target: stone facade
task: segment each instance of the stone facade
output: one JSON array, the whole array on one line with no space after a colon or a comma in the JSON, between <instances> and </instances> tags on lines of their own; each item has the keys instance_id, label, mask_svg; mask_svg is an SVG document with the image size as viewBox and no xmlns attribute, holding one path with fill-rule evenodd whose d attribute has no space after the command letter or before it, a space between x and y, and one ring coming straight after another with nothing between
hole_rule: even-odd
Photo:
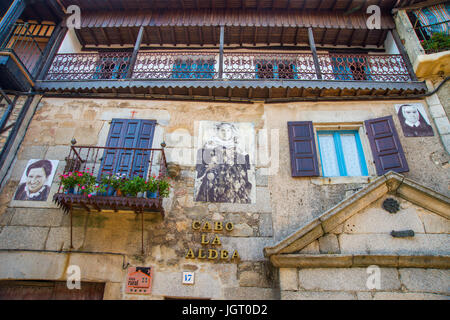
<instances>
[{"instance_id":1,"label":"stone facade","mask_svg":"<svg viewBox=\"0 0 450 320\"><path fill-rule=\"evenodd\" d=\"M312 121L317 128L348 126L364 131L363 121L392 114L410 169L404 176L449 197L449 159L437 134L431 137L404 138L392 101L301 102L284 104L196 102L52 98L43 98L32 120L0 198L0 279L66 279L67 266L75 264L81 267L83 281L106 282L105 299L161 299L165 297L191 297L221 299L419 299L445 298L449 295L448 271L436 269L382 268L382 287L376 291L365 290L366 268L276 268L265 258L263 248L273 245L356 192L377 178L368 141L364 134L361 138L369 173L369 177L313 178L291 178L287 121ZM29 202L11 200L27 162L31 159L60 160L56 177L63 171L72 138L76 138L78 145L104 146L112 118L153 119L157 121L153 143L155 149L164 141L168 163L179 166L179 174L174 180L170 197L164 200L165 219L144 218L144 254L141 254L141 216L131 212L113 212L91 213L76 210L73 214L73 248L70 252L70 218L50 200L58 188L58 178L53 181L51 194L47 202ZM430 252L448 255L449 220L431 213L398 197L402 210L395 216L379 209L381 199L302 249L305 254L343 254L412 251ZM257 149L256 170L256 204L194 202L194 189L197 122L202 120L252 122L256 132ZM185 258L188 248L201 249L201 233L191 229L193 220L233 222L233 231L219 233L221 248L239 252L240 260L227 262ZM126 265L154 267L154 276L151 295L125 294ZM388 234L395 229L412 229L416 234L412 245L405 247ZM195 285L182 285L182 271L196 272ZM427 104L426 100L409 101Z\"/></svg>"}]
</instances>

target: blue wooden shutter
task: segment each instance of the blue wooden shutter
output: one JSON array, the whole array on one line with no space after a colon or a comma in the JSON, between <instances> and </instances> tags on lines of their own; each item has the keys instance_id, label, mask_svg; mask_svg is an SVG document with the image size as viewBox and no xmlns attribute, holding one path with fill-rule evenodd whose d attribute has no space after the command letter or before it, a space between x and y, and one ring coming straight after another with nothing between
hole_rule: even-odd
<instances>
[{"instance_id":1,"label":"blue wooden shutter","mask_svg":"<svg viewBox=\"0 0 450 320\"><path fill-rule=\"evenodd\" d=\"M409 169L403 149L401 145L400 140L391 115L387 117L384 117L365 121L365 124L373 155L378 175L382 175L390 171L394 171L400 173L409 171Z\"/></svg>"},{"instance_id":2,"label":"blue wooden shutter","mask_svg":"<svg viewBox=\"0 0 450 320\"><path fill-rule=\"evenodd\" d=\"M313 124L309 120L304 122L288 122L288 133L290 149L291 165L292 177L302 177L319 176L319 172L316 146L314 136Z\"/></svg>"},{"instance_id":3,"label":"blue wooden shutter","mask_svg":"<svg viewBox=\"0 0 450 320\"><path fill-rule=\"evenodd\" d=\"M147 172L149 159L151 155L149 151L136 151L131 148L142 148L144 149L151 148L156 120L122 119L113 119L111 125L107 140L106 147L116 147L122 149L112 150L105 150L103 157L99 176L108 173L113 174L117 173L124 174L128 176L141 175L145 177Z\"/></svg>"}]
</instances>

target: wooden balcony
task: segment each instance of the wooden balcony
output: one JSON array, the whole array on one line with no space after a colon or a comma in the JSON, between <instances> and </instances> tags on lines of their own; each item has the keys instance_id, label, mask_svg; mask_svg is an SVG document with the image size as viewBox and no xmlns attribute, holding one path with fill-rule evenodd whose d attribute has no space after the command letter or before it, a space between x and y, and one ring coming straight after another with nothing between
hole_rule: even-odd
<instances>
[{"instance_id":1,"label":"wooden balcony","mask_svg":"<svg viewBox=\"0 0 450 320\"><path fill-rule=\"evenodd\" d=\"M206 50L202 51L142 51L138 53L134 64L130 63L132 52L64 54L56 55L45 79L37 84L38 88L52 93L64 93L71 92L104 94L106 98L119 94L128 94L132 97L156 98L201 99L215 98L223 100L261 100L321 97L332 96L357 96L362 95L373 96L410 95L425 92L425 84L413 81L401 55L333 54L317 54L317 65L312 53L273 52L248 52L244 53L224 52L222 60L218 51Z\"/></svg>"},{"instance_id":2,"label":"wooden balcony","mask_svg":"<svg viewBox=\"0 0 450 320\"><path fill-rule=\"evenodd\" d=\"M4 89L23 91L27 91L34 86L34 79L44 55L45 48L55 28L55 24L43 24L20 22L13 25L10 32L6 36L0 43L0 71L3 76L1 77L0 86Z\"/></svg>"}]
</instances>

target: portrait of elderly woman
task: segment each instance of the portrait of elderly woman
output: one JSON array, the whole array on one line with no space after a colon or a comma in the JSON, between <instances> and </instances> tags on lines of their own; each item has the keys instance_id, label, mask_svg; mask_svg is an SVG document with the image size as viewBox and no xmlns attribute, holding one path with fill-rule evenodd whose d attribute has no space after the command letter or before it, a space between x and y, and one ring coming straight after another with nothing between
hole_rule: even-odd
<instances>
[{"instance_id":1,"label":"portrait of elderly woman","mask_svg":"<svg viewBox=\"0 0 450 320\"><path fill-rule=\"evenodd\" d=\"M424 109L421 104L404 104L400 105L395 105L397 112L402 128L405 137L411 137L432 136L434 135L433 130L429 122Z\"/></svg>"},{"instance_id":2,"label":"portrait of elderly woman","mask_svg":"<svg viewBox=\"0 0 450 320\"><path fill-rule=\"evenodd\" d=\"M58 162L57 160L30 160L20 182L19 186L15 194L14 200L37 201L47 201L50 189L50 187Z\"/></svg>"},{"instance_id":3,"label":"portrait of elderly woman","mask_svg":"<svg viewBox=\"0 0 450 320\"><path fill-rule=\"evenodd\" d=\"M249 149L251 149L253 134L253 127L246 123L241 124L237 123L200 121L204 139L200 144L201 148L198 150L196 168L195 195L195 201L230 203L252 203L254 199L255 175L254 170L250 162L250 156L248 152L244 150L244 145L241 140L247 138L251 141Z\"/></svg>"}]
</instances>

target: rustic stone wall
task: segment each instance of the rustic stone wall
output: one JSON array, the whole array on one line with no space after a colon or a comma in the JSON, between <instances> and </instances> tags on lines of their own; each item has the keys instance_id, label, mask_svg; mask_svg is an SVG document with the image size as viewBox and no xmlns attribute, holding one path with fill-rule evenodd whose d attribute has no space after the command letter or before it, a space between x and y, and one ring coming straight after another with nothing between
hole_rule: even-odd
<instances>
[{"instance_id":1,"label":"rustic stone wall","mask_svg":"<svg viewBox=\"0 0 450 320\"><path fill-rule=\"evenodd\" d=\"M410 168L406 176L444 194L449 195L449 165L439 137L404 138L395 112L394 101L325 102L278 104L243 104L239 103L72 99L44 98L30 125L9 180L0 197L0 249L24 249L65 251L69 249L69 218L51 202L51 194L47 203L34 203L11 200L28 160L40 158L60 160L57 174L63 171L71 140L75 137L79 145L104 146L112 118L156 119L157 123L153 145L157 149L162 141L166 142L167 161L180 166L180 175L173 181L174 187L169 198L164 201L166 215L164 220L145 217L144 244L145 254L141 256L141 216L133 213L104 212L100 213L73 212L73 250L122 255L131 265L153 266L155 270L152 297L126 295L124 291L125 271L121 274L121 282L108 280L108 290L104 297L129 299L174 296L208 297L218 299L279 299L278 273L263 256L263 248L286 237L301 225L327 210L367 184L376 177L367 141L363 143L371 177L359 178L292 178L291 174L287 133L287 121L313 121L315 125L334 123L362 126L363 120L392 115ZM259 151L256 163L256 204L224 204L195 202L193 196L195 172L194 159L196 152L196 123L200 120L253 122L256 131ZM192 220L232 222L235 228L232 232L219 234L223 249L239 251L240 261L226 263L185 258L188 248L200 249L201 234L191 229ZM360 240L345 238L354 235L347 226L343 226L343 231L330 234L306 247L302 252L321 253L346 251L342 245L357 246ZM198 277L195 286L182 286L181 271L195 271ZM84 266L90 270L99 267L95 264ZM56 177L51 192L57 191ZM25 273L16 277L28 278Z\"/></svg>"},{"instance_id":2,"label":"rustic stone wall","mask_svg":"<svg viewBox=\"0 0 450 320\"><path fill-rule=\"evenodd\" d=\"M450 271L439 269L397 268L380 268L380 289L369 289L366 285L369 275L366 268L320 268L308 269L280 268L280 277L281 299L296 299L345 300L432 300L448 300Z\"/></svg>"}]
</instances>

